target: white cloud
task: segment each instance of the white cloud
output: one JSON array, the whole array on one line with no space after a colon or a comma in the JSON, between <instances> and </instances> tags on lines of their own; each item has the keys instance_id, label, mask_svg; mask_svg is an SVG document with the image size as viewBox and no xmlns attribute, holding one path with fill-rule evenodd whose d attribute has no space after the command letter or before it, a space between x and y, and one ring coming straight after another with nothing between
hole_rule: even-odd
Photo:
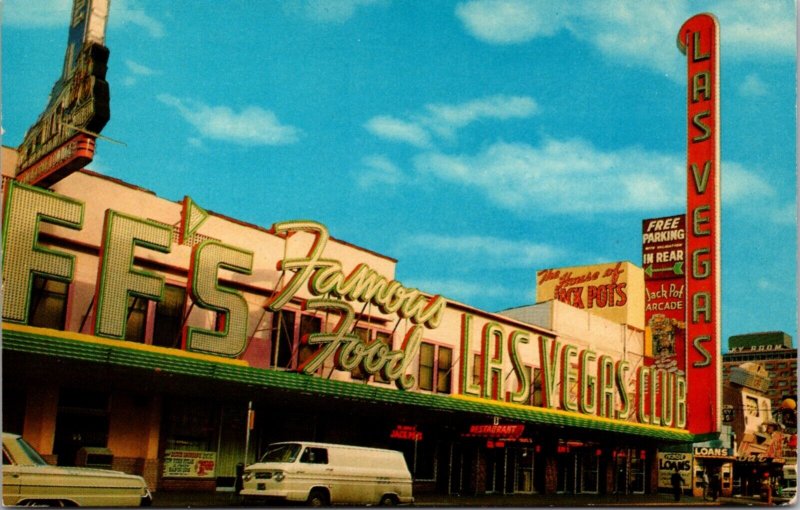
<instances>
[{"instance_id":1,"label":"white cloud","mask_svg":"<svg viewBox=\"0 0 800 510\"><path fill-rule=\"evenodd\" d=\"M67 28L70 20L72 9L72 0L7 0L3 6L3 24L23 28ZM159 20L150 15L133 0L110 0L108 24L121 26L130 25L138 29L143 29L152 37L161 37L165 34L164 26Z\"/></svg>"},{"instance_id":2,"label":"white cloud","mask_svg":"<svg viewBox=\"0 0 800 510\"><path fill-rule=\"evenodd\" d=\"M123 84L127 86L135 85L138 81L138 77L144 77L162 74L158 71L128 59L124 61L125 64L130 74L123 78Z\"/></svg>"},{"instance_id":3,"label":"white cloud","mask_svg":"<svg viewBox=\"0 0 800 510\"><path fill-rule=\"evenodd\" d=\"M530 2L526 0L472 0L458 4L454 13L462 22L466 31L478 39L491 44L517 44L552 35L561 30L567 30L577 39L587 41L615 63L640 65L665 74L674 79L680 79L685 67L682 57L675 44L678 29L697 11L685 0L673 0L669 2L643 2L639 0L586 0L579 2ZM706 10L715 14L720 21L721 47L726 57L741 58L794 58L796 54L795 5L791 0L775 0L754 6L750 0L718 0L706 6Z\"/></svg>"},{"instance_id":4,"label":"white cloud","mask_svg":"<svg viewBox=\"0 0 800 510\"><path fill-rule=\"evenodd\" d=\"M452 136L453 132L483 118L501 120L513 118L528 118L538 113L538 105L532 98L524 96L514 96L496 95L455 105L439 104L432 104L426 105L427 115L422 117L421 122L429 126L434 130L445 136Z\"/></svg>"},{"instance_id":5,"label":"white cloud","mask_svg":"<svg viewBox=\"0 0 800 510\"><path fill-rule=\"evenodd\" d=\"M274 113L256 106L245 107L241 112L236 112L228 106L210 106L200 102L186 99L182 99L166 94L162 94L156 97L161 102L178 110L182 117L198 130L201 136L205 138L230 142L240 145L248 146L267 145L284 145L297 142L301 131L295 127L281 124Z\"/></svg>"},{"instance_id":6,"label":"white cloud","mask_svg":"<svg viewBox=\"0 0 800 510\"><path fill-rule=\"evenodd\" d=\"M109 24L124 26L130 25L136 29L142 29L152 37L157 38L162 38L165 34L165 29L163 23L156 18L150 15L140 6L136 0L111 0L111 4L109 14Z\"/></svg>"},{"instance_id":7,"label":"white cloud","mask_svg":"<svg viewBox=\"0 0 800 510\"><path fill-rule=\"evenodd\" d=\"M479 259L483 263L495 268L535 268L553 261L563 254L562 250L546 244L504 239L491 236L451 236L439 234L419 234L406 239L403 244L404 249L416 247L423 247L426 251L435 252L442 252L455 257L467 257L473 259Z\"/></svg>"},{"instance_id":8,"label":"white cloud","mask_svg":"<svg viewBox=\"0 0 800 510\"><path fill-rule=\"evenodd\" d=\"M313 21L321 23L344 23L354 16L356 12L359 8L376 4L381 2L381 0L295 0L292 2L288 2L283 6L287 11L301 15Z\"/></svg>"},{"instance_id":9,"label":"white cloud","mask_svg":"<svg viewBox=\"0 0 800 510\"><path fill-rule=\"evenodd\" d=\"M664 154L633 147L612 151L603 151L580 139L562 141L547 139L537 147L526 144L497 142L475 155L451 155L435 152L422 153L414 159L414 169L423 174L478 189L497 205L519 213L580 214L635 212L649 213L685 208L686 164L684 155ZM729 203L745 203L749 200L772 197L774 190L756 174L736 164L723 164L723 195Z\"/></svg>"},{"instance_id":10,"label":"white cloud","mask_svg":"<svg viewBox=\"0 0 800 510\"><path fill-rule=\"evenodd\" d=\"M125 64L129 71L135 75L146 76L150 76L156 74L160 74L159 72L151 68L128 59L126 59Z\"/></svg>"},{"instance_id":11,"label":"white cloud","mask_svg":"<svg viewBox=\"0 0 800 510\"><path fill-rule=\"evenodd\" d=\"M427 131L421 126L413 122L406 121L389 116L377 116L369 120L365 125L367 130L380 138L392 141L405 142L418 147L428 147L430 144L430 137Z\"/></svg>"},{"instance_id":12,"label":"white cloud","mask_svg":"<svg viewBox=\"0 0 800 510\"><path fill-rule=\"evenodd\" d=\"M67 27L70 18L72 7L72 0L7 0L3 6L3 25L24 28L42 28Z\"/></svg>"},{"instance_id":13,"label":"white cloud","mask_svg":"<svg viewBox=\"0 0 800 510\"><path fill-rule=\"evenodd\" d=\"M531 2L527 0L475 0L456 5L456 15L464 24L467 31L477 38L492 44L514 44L528 41L536 37L551 36L561 29L566 18L562 15L568 4L564 2Z\"/></svg>"},{"instance_id":14,"label":"white cloud","mask_svg":"<svg viewBox=\"0 0 800 510\"><path fill-rule=\"evenodd\" d=\"M796 203L793 202L788 204L783 205L771 210L770 214L770 218L774 224L797 227L797 220L798 212Z\"/></svg>"},{"instance_id":15,"label":"white cloud","mask_svg":"<svg viewBox=\"0 0 800 510\"><path fill-rule=\"evenodd\" d=\"M362 163L363 167L357 176L357 183L362 188L367 188L374 185L389 186L394 186L400 183L403 178L403 172L387 157L380 155L371 155L362 159Z\"/></svg>"},{"instance_id":16,"label":"white cloud","mask_svg":"<svg viewBox=\"0 0 800 510\"><path fill-rule=\"evenodd\" d=\"M745 97L760 97L768 95L768 85L756 74L749 74L739 86L739 94Z\"/></svg>"},{"instance_id":17,"label":"white cloud","mask_svg":"<svg viewBox=\"0 0 800 510\"><path fill-rule=\"evenodd\" d=\"M525 96L495 95L458 104L429 104L425 106L423 113L410 114L406 120L390 116L375 116L365 124L366 129L375 135L386 140L404 142L420 148L431 146L432 134L448 138L454 137L457 130L482 119L506 120L513 118L528 118L538 113L538 105L532 98Z\"/></svg>"},{"instance_id":18,"label":"white cloud","mask_svg":"<svg viewBox=\"0 0 800 510\"><path fill-rule=\"evenodd\" d=\"M722 185L721 183L723 201L727 203L751 203L756 200L771 199L775 196L775 190L758 175L764 172L756 172L748 170L738 163L722 162Z\"/></svg>"}]
</instances>

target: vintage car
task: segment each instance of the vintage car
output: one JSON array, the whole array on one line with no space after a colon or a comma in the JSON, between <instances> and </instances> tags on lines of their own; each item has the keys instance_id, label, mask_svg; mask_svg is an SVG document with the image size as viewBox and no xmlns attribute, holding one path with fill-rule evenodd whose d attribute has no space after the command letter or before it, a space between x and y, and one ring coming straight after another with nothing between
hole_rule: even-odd
<instances>
[{"instance_id":1,"label":"vintage car","mask_svg":"<svg viewBox=\"0 0 800 510\"><path fill-rule=\"evenodd\" d=\"M151 494L144 479L140 476L132 475L117 471L87 468L53 466L48 464L31 445L18 435L3 432L3 464L2 473L3 481L2 500L3 506L85 506L104 507L127 506L149 506L152 501Z\"/></svg>"}]
</instances>

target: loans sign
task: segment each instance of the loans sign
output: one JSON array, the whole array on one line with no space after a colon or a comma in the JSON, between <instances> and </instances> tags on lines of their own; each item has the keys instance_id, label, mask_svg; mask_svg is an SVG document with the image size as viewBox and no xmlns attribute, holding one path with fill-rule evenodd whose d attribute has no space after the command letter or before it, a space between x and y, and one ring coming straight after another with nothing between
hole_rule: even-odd
<instances>
[{"instance_id":1,"label":"loans sign","mask_svg":"<svg viewBox=\"0 0 800 510\"><path fill-rule=\"evenodd\" d=\"M687 58L688 147L687 152L687 263L687 334L688 345L687 368L687 383L690 388L687 405L692 411L688 418L687 428L694 434L717 433L721 430L720 277L720 159L719 132L719 32L717 19L712 14L698 14L685 22L679 31L677 43L680 50Z\"/></svg>"}]
</instances>

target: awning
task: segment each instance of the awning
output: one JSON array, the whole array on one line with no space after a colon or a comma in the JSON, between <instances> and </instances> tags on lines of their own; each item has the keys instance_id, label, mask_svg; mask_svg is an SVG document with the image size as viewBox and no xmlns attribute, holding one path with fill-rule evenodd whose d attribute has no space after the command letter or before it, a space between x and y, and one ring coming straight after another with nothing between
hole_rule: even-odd
<instances>
[{"instance_id":1,"label":"awning","mask_svg":"<svg viewBox=\"0 0 800 510\"><path fill-rule=\"evenodd\" d=\"M111 340L83 334L6 323L3 327L2 350L47 356L62 360L70 359L130 368L137 368L270 389L276 389L369 402L403 405L439 411L463 412L513 420L520 423L572 427L588 430L596 430L676 442L692 443L698 439L687 431L683 430L611 419L552 409L495 401L464 395L438 395L399 390L332 380L291 372L250 367L247 362L118 340Z\"/></svg>"}]
</instances>

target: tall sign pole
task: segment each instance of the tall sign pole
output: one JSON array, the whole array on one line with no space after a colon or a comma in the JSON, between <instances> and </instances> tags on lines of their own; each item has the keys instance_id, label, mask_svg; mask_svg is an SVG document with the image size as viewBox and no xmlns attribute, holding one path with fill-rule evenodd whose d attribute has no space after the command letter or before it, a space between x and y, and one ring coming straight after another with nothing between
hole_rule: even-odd
<instances>
[{"instance_id":1,"label":"tall sign pole","mask_svg":"<svg viewBox=\"0 0 800 510\"><path fill-rule=\"evenodd\" d=\"M694 434L715 434L721 431L721 403L720 236L720 180L719 41L719 28L717 20L713 15L704 13L693 16L682 25L677 38L678 47L687 57L687 102L688 106L687 131L687 266L686 276L687 298L686 336L687 340L687 429Z\"/></svg>"},{"instance_id":2,"label":"tall sign pole","mask_svg":"<svg viewBox=\"0 0 800 510\"><path fill-rule=\"evenodd\" d=\"M95 139L110 118L110 97L108 84L105 80L109 51L104 45L105 31L110 0L73 0L73 7L70 19L68 41L61 75L55 83L44 111L26 133L22 143L18 149L19 159L16 178L20 182L45 187L52 185L92 161L95 149Z\"/></svg>"}]
</instances>

